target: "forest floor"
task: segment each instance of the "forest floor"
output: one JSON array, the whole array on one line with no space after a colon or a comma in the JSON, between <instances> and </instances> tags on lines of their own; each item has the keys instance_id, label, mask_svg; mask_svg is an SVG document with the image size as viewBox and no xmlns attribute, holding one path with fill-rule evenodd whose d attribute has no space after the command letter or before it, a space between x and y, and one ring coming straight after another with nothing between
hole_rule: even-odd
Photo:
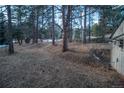
<instances>
[{"instance_id":1,"label":"forest floor","mask_svg":"<svg viewBox=\"0 0 124 93\"><path fill-rule=\"evenodd\" d=\"M12 55L8 55L6 49L0 49L0 87L47 87L51 88L52 87L57 88L57 87L61 88L72 87L117 87L123 87L124 86L120 85L119 81L121 77L116 71L112 69L108 69L108 68L105 64L101 64L102 62L95 59L91 56L90 56L92 53L92 49L97 49L95 48L104 49L110 49L109 45L105 44L89 44L85 45L74 43L69 44L69 51L64 53L61 52L62 48L62 45L60 44L56 46L52 46L51 44L42 43L40 44L29 44L27 45L25 44L21 46L17 45L15 45L15 54ZM108 52L108 56L110 57L110 55Z\"/></svg>"}]
</instances>

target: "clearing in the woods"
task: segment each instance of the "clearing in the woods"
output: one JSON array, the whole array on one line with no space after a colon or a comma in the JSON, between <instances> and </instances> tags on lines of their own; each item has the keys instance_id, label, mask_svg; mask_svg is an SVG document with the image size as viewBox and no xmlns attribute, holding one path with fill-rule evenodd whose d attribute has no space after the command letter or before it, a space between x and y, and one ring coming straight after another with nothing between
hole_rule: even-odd
<instances>
[{"instance_id":1,"label":"clearing in the woods","mask_svg":"<svg viewBox=\"0 0 124 93\"><path fill-rule=\"evenodd\" d=\"M119 82L120 78L120 75L114 70L109 68L108 66L110 59L109 61L110 56L109 45L101 44L86 44L88 45L77 44L71 43L73 44L69 44L69 51L64 53L61 52L61 49L62 45L60 44L56 46L53 46L49 44L41 43L43 44L38 44L34 45L30 44L31 45L26 45L26 44L21 46L17 45L15 45L15 49L16 53L12 55L11 56L7 54L6 49L0 49L0 87L122 87ZM105 52L101 55L105 56L106 60L98 59L93 56L95 52L94 51L96 47L100 49L97 50L104 50Z\"/></svg>"}]
</instances>

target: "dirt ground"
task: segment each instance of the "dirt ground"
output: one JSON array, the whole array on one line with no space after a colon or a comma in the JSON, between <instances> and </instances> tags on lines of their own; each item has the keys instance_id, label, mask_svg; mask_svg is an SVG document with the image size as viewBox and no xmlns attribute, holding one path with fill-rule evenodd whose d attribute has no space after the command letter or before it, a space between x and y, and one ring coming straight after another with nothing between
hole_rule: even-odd
<instances>
[{"instance_id":1,"label":"dirt ground","mask_svg":"<svg viewBox=\"0 0 124 93\"><path fill-rule=\"evenodd\" d=\"M61 52L62 45L61 44L56 46L51 46L51 44L41 44L31 45L31 44L19 46L20 45L15 45L15 51L16 51L14 55L8 55L6 49L0 49L0 87L12 87L16 88L16 87L20 88L25 87L45 88L49 87L50 88L68 88L73 87L77 88L94 87L124 87L119 83L120 77L120 76L115 70L109 69L104 66L100 64L96 64L100 62L98 62L90 56L90 49L98 47L99 48L110 48L109 46L104 44L102 45L90 44L84 45L78 44L74 44L74 43L69 45L69 51L64 53Z\"/></svg>"}]
</instances>

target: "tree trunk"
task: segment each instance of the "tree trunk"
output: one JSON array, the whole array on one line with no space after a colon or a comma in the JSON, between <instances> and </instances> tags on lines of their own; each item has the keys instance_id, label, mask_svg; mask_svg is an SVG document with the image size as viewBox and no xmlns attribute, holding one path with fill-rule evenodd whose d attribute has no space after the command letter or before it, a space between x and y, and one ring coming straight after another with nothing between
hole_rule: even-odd
<instances>
[{"instance_id":1,"label":"tree trunk","mask_svg":"<svg viewBox=\"0 0 124 93\"><path fill-rule=\"evenodd\" d=\"M61 51L66 52L68 49L68 33L69 29L70 17L71 10L71 6L67 5L69 6L62 6L63 10L62 12L63 22L63 33L64 31L63 40L63 50ZM67 7L67 17L65 19L65 7Z\"/></svg>"},{"instance_id":2,"label":"tree trunk","mask_svg":"<svg viewBox=\"0 0 124 93\"><path fill-rule=\"evenodd\" d=\"M21 18L22 20L21 11L21 6L19 4L18 9L18 19L17 17L18 23L18 28L20 32L22 31L21 28ZM23 40L22 36L21 38L20 36L17 40L20 46L21 44L22 46Z\"/></svg>"},{"instance_id":3,"label":"tree trunk","mask_svg":"<svg viewBox=\"0 0 124 93\"><path fill-rule=\"evenodd\" d=\"M100 29L102 33L102 42L106 41L105 40L105 36L106 24L105 26L106 19L105 14L105 10L106 9L102 8L101 9L100 18L101 16L100 21Z\"/></svg>"},{"instance_id":4,"label":"tree trunk","mask_svg":"<svg viewBox=\"0 0 124 93\"><path fill-rule=\"evenodd\" d=\"M70 7L70 12L69 25L69 42L72 42L72 5L68 6Z\"/></svg>"},{"instance_id":5,"label":"tree trunk","mask_svg":"<svg viewBox=\"0 0 124 93\"><path fill-rule=\"evenodd\" d=\"M62 11L63 23L63 47L62 51L64 52L68 50L67 37L67 31L66 26L65 13L65 7L67 7L63 5L62 7Z\"/></svg>"},{"instance_id":6,"label":"tree trunk","mask_svg":"<svg viewBox=\"0 0 124 93\"><path fill-rule=\"evenodd\" d=\"M71 14L71 20L70 29L71 33L70 42L72 42L72 37L73 33L72 22L72 12Z\"/></svg>"},{"instance_id":7,"label":"tree trunk","mask_svg":"<svg viewBox=\"0 0 124 93\"><path fill-rule=\"evenodd\" d=\"M82 24L82 11L81 13L80 23L81 27L81 33L80 37L82 42L84 41L84 32Z\"/></svg>"},{"instance_id":8,"label":"tree trunk","mask_svg":"<svg viewBox=\"0 0 124 93\"><path fill-rule=\"evenodd\" d=\"M13 40L12 35L12 29L11 16L11 6L9 5L7 5L7 9L8 23L8 37L7 37L9 45L9 51L8 49L9 53L9 54L13 54L14 52Z\"/></svg>"},{"instance_id":9,"label":"tree trunk","mask_svg":"<svg viewBox=\"0 0 124 93\"><path fill-rule=\"evenodd\" d=\"M43 25L44 21L44 16L42 15L41 23L42 25L41 35L40 36L41 42L43 42L43 37L42 33L44 29Z\"/></svg>"},{"instance_id":10,"label":"tree trunk","mask_svg":"<svg viewBox=\"0 0 124 93\"><path fill-rule=\"evenodd\" d=\"M105 37L106 25L105 26L106 18L104 13L104 9L103 11L103 15L102 22L102 27L103 31L101 32L103 32L102 36L103 42L105 41Z\"/></svg>"},{"instance_id":11,"label":"tree trunk","mask_svg":"<svg viewBox=\"0 0 124 93\"><path fill-rule=\"evenodd\" d=\"M32 41L33 45L35 43L37 43L36 38L36 34L35 21L35 8L32 8L32 31L33 43Z\"/></svg>"},{"instance_id":12,"label":"tree trunk","mask_svg":"<svg viewBox=\"0 0 124 93\"><path fill-rule=\"evenodd\" d=\"M91 30L90 25L91 21L90 14L90 6L89 8L89 43L91 40L91 36L90 38Z\"/></svg>"},{"instance_id":13,"label":"tree trunk","mask_svg":"<svg viewBox=\"0 0 124 93\"><path fill-rule=\"evenodd\" d=\"M84 37L83 35L84 40L83 38L83 43L86 43L86 16L87 6L84 6L84 35L83 33Z\"/></svg>"},{"instance_id":14,"label":"tree trunk","mask_svg":"<svg viewBox=\"0 0 124 93\"><path fill-rule=\"evenodd\" d=\"M52 5L52 45L55 45L55 31L54 26L55 22L54 17L54 5Z\"/></svg>"},{"instance_id":15,"label":"tree trunk","mask_svg":"<svg viewBox=\"0 0 124 93\"><path fill-rule=\"evenodd\" d=\"M36 10L36 43L38 43L39 32L38 31L39 19L39 10Z\"/></svg>"}]
</instances>

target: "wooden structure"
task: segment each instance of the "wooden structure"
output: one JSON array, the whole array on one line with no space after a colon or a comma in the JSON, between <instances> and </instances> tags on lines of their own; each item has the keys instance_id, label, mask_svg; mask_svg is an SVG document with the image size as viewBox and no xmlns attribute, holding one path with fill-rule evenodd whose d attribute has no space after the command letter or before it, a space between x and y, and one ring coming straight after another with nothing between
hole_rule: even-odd
<instances>
[{"instance_id":1,"label":"wooden structure","mask_svg":"<svg viewBox=\"0 0 124 93\"><path fill-rule=\"evenodd\" d=\"M114 67L120 74L124 75L124 21L122 21L120 25L117 29L112 35L111 37L112 41L112 45L111 58L111 63L112 67Z\"/></svg>"}]
</instances>

